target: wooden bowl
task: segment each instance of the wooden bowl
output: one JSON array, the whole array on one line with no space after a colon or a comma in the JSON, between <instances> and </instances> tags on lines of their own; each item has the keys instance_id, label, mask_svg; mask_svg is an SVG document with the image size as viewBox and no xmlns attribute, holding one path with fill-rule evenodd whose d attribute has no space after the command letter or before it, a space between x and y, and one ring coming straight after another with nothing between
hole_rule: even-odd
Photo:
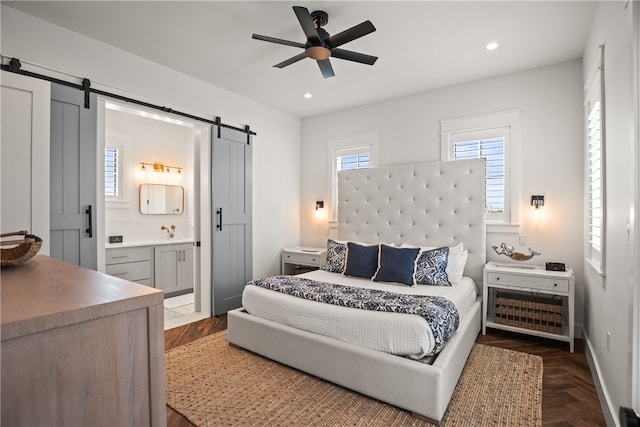
<instances>
[{"instance_id":1,"label":"wooden bowl","mask_svg":"<svg viewBox=\"0 0 640 427\"><path fill-rule=\"evenodd\" d=\"M40 237L30 234L26 234L24 237L24 241L19 243L15 246L10 248L0 248L1 260L1 267L15 266L23 263L27 261L37 254L41 247L43 242Z\"/></svg>"}]
</instances>

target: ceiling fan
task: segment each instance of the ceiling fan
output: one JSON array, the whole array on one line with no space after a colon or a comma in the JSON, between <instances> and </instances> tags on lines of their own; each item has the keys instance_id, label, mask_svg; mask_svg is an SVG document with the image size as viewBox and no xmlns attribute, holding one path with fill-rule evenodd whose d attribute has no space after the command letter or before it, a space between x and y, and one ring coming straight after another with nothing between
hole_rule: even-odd
<instances>
[{"instance_id":1,"label":"ceiling fan","mask_svg":"<svg viewBox=\"0 0 640 427\"><path fill-rule=\"evenodd\" d=\"M307 38L306 44L257 34L253 34L253 39L306 49L301 53L273 66L281 69L308 57L316 60L324 78L329 78L335 75L329 58L332 57L365 64L373 65L378 58L370 55L338 48L338 47L375 31L375 27L369 20L332 36L327 33L322 27L328 23L328 14L323 11L316 11L309 13L308 8L297 6L292 7Z\"/></svg>"}]
</instances>

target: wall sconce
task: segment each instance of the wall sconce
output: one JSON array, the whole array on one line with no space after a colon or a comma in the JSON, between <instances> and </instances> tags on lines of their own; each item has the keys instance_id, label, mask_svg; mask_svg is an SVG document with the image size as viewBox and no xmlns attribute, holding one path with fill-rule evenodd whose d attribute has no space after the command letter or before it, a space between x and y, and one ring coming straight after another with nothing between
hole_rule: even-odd
<instances>
[{"instance_id":1,"label":"wall sconce","mask_svg":"<svg viewBox=\"0 0 640 427\"><path fill-rule=\"evenodd\" d=\"M543 206L544 206L544 195L532 195L531 198L531 206L534 206L535 209L537 209Z\"/></svg>"},{"instance_id":2,"label":"wall sconce","mask_svg":"<svg viewBox=\"0 0 640 427\"><path fill-rule=\"evenodd\" d=\"M324 214L324 201L316 201L315 208L315 217L319 219L320 217L321 219Z\"/></svg>"},{"instance_id":3,"label":"wall sconce","mask_svg":"<svg viewBox=\"0 0 640 427\"><path fill-rule=\"evenodd\" d=\"M161 163L154 163L140 162L141 166L141 171L146 171L146 166L151 166L153 171L155 172L159 172L170 173L170 168L178 169L177 170L177 174L181 174L182 167L166 165Z\"/></svg>"}]
</instances>

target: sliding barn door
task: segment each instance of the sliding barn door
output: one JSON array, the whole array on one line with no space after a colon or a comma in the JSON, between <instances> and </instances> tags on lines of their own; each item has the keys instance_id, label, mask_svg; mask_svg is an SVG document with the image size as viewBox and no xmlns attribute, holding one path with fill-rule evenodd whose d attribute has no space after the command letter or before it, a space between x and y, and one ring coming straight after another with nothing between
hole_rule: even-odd
<instances>
[{"instance_id":1,"label":"sliding barn door","mask_svg":"<svg viewBox=\"0 0 640 427\"><path fill-rule=\"evenodd\" d=\"M0 102L1 108L0 121L0 232L8 232L26 230L44 240L39 254L49 255L49 140L50 116L50 86L49 82L2 71L0 83Z\"/></svg>"},{"instance_id":2,"label":"sliding barn door","mask_svg":"<svg viewBox=\"0 0 640 427\"><path fill-rule=\"evenodd\" d=\"M92 269L97 269L96 210L96 188L97 174L105 169L96 167L96 151L97 141L96 128L97 106L95 93L90 96L90 109L84 108L84 91L53 83L51 87L51 122L50 167L51 182L50 197L50 249L52 257L77 265Z\"/></svg>"},{"instance_id":3,"label":"sliding barn door","mask_svg":"<svg viewBox=\"0 0 640 427\"><path fill-rule=\"evenodd\" d=\"M212 165L213 169L212 198L213 235L212 264L213 290L212 294L214 315L221 315L242 305L241 297L244 286L252 277L252 232L251 181L252 153L247 134L236 130L222 128L219 135L214 127L212 138Z\"/></svg>"}]
</instances>

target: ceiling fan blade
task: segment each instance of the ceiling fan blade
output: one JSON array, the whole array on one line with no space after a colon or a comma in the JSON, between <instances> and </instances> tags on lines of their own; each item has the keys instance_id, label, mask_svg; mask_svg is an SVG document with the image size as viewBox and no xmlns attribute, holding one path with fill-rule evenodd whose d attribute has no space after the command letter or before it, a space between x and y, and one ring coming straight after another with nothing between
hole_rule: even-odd
<instances>
[{"instance_id":1,"label":"ceiling fan blade","mask_svg":"<svg viewBox=\"0 0 640 427\"><path fill-rule=\"evenodd\" d=\"M378 57L352 51L336 48L331 49L331 56L340 59L352 61L369 65L373 65L376 61Z\"/></svg>"},{"instance_id":2,"label":"ceiling fan blade","mask_svg":"<svg viewBox=\"0 0 640 427\"><path fill-rule=\"evenodd\" d=\"M294 63L299 61L307 57L305 52L301 52L303 53L297 55L282 62L273 66L274 67L279 68L283 68Z\"/></svg>"},{"instance_id":3,"label":"ceiling fan blade","mask_svg":"<svg viewBox=\"0 0 640 427\"><path fill-rule=\"evenodd\" d=\"M320 38L318 33L312 20L309 12L307 8L298 6L293 6L293 9L304 32L306 36L308 41L313 44L320 44Z\"/></svg>"},{"instance_id":4,"label":"ceiling fan blade","mask_svg":"<svg viewBox=\"0 0 640 427\"><path fill-rule=\"evenodd\" d=\"M305 44L297 42L282 39L266 36L255 34L253 34L252 37L253 39L260 40L268 42L280 44L294 47L305 48Z\"/></svg>"},{"instance_id":5,"label":"ceiling fan blade","mask_svg":"<svg viewBox=\"0 0 640 427\"><path fill-rule=\"evenodd\" d=\"M328 39L327 44L332 47L337 47L356 39L362 37L377 30L371 22L368 20L364 22L332 36Z\"/></svg>"},{"instance_id":6,"label":"ceiling fan blade","mask_svg":"<svg viewBox=\"0 0 640 427\"><path fill-rule=\"evenodd\" d=\"M327 78L335 76L331 63L330 63L329 59L326 59L322 60L317 60L317 62L324 78L326 79Z\"/></svg>"}]
</instances>

